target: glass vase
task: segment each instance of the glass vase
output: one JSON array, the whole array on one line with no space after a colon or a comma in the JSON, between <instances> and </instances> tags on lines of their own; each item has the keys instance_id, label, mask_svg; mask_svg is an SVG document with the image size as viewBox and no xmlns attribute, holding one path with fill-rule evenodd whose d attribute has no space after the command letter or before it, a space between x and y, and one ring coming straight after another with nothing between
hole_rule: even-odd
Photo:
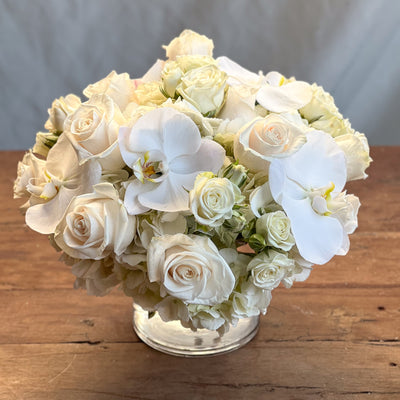
<instances>
[{"instance_id":1,"label":"glass vase","mask_svg":"<svg viewBox=\"0 0 400 400\"><path fill-rule=\"evenodd\" d=\"M195 332L188 328L183 327L179 321L164 322L156 312L150 319L147 311L143 310L140 306L134 304L133 321L133 327L135 332L142 341L151 347L159 351L176 356L191 357L197 357L212 356L229 352L237 349L243 346L253 339L258 330L259 324L259 316L240 319L238 323L235 327L231 326L228 332L221 336L215 331L204 329L199 329Z\"/></svg>"}]
</instances>

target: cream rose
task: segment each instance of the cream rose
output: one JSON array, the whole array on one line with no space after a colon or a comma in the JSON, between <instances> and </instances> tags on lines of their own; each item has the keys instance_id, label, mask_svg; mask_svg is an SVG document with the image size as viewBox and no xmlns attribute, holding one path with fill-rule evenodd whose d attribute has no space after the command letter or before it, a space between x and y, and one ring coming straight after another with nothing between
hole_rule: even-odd
<instances>
[{"instance_id":1,"label":"cream rose","mask_svg":"<svg viewBox=\"0 0 400 400\"><path fill-rule=\"evenodd\" d=\"M191 30L187 29L181 33L179 37L174 38L169 44L168 46L162 46L166 51L166 56L173 61L176 57L184 55L199 55L212 56L213 52L214 45L212 40Z\"/></svg>"},{"instance_id":2,"label":"cream rose","mask_svg":"<svg viewBox=\"0 0 400 400\"><path fill-rule=\"evenodd\" d=\"M137 97L137 101L138 105L151 107L155 107L159 106L164 103L167 99L160 90L160 82L151 82L149 83L145 83L138 85L137 90L136 88L135 94ZM129 104L135 104L134 102Z\"/></svg>"},{"instance_id":3,"label":"cream rose","mask_svg":"<svg viewBox=\"0 0 400 400\"><path fill-rule=\"evenodd\" d=\"M128 215L122 201L119 198L118 193L110 183L101 183L94 186L94 192L76 197L72 200L67 209L62 220L55 229L55 241L59 247L72 257L83 259L101 259L113 252L118 255L122 254L133 240L136 229L136 217Z\"/></svg>"},{"instance_id":4,"label":"cream rose","mask_svg":"<svg viewBox=\"0 0 400 400\"><path fill-rule=\"evenodd\" d=\"M314 83L311 87L312 91L312 97L309 103L302 107L299 111L304 118L307 119L311 127L318 130L321 130L335 137L347 134L353 134L354 132L348 120L343 118L343 116L335 104L333 97L320 86L319 86Z\"/></svg>"},{"instance_id":5,"label":"cream rose","mask_svg":"<svg viewBox=\"0 0 400 400\"><path fill-rule=\"evenodd\" d=\"M295 242L294 238L291 232L291 227L289 219L283 211L277 211L273 212L267 213L257 219L256 226L256 232L262 235L266 240L267 245L279 248L283 250L288 251L292 248Z\"/></svg>"},{"instance_id":6,"label":"cream rose","mask_svg":"<svg viewBox=\"0 0 400 400\"><path fill-rule=\"evenodd\" d=\"M322 119L327 119L334 115L338 115L339 111L336 105L335 105L333 97L320 86L315 83L311 85L312 97L309 103L302 107L299 111L310 123L317 120Z\"/></svg>"},{"instance_id":7,"label":"cream rose","mask_svg":"<svg viewBox=\"0 0 400 400\"><path fill-rule=\"evenodd\" d=\"M136 101L136 97L134 91L136 87L136 82L133 80L131 80L128 73L117 74L116 71L112 71L108 76L101 80L97 82L86 87L83 91L84 95L89 98L96 94L105 94L112 98L122 111L123 111L129 102Z\"/></svg>"},{"instance_id":8,"label":"cream rose","mask_svg":"<svg viewBox=\"0 0 400 400\"><path fill-rule=\"evenodd\" d=\"M68 114L74 112L81 104L80 98L72 94L70 94L65 97L61 97L54 100L50 109L48 109L49 117L45 124L45 128L52 132L63 132L64 128L64 122Z\"/></svg>"},{"instance_id":9,"label":"cream rose","mask_svg":"<svg viewBox=\"0 0 400 400\"><path fill-rule=\"evenodd\" d=\"M242 164L253 172L262 172L267 175L270 161L274 158L286 157L298 150L306 141L305 132L307 128L301 123L295 123L281 115L271 114L264 118L256 118L250 123L244 126L236 135L234 141L234 154L236 159Z\"/></svg>"},{"instance_id":10,"label":"cream rose","mask_svg":"<svg viewBox=\"0 0 400 400\"><path fill-rule=\"evenodd\" d=\"M232 217L232 210L235 203L241 200L241 193L239 188L226 178L210 178L211 174L205 173L199 175L196 179L194 186L189 195L190 201L190 208L197 222L204 225L214 227L222 225L225 220Z\"/></svg>"},{"instance_id":11,"label":"cream rose","mask_svg":"<svg viewBox=\"0 0 400 400\"><path fill-rule=\"evenodd\" d=\"M216 115L223 105L227 88L226 82L228 76L214 65L207 65L199 68L192 69L183 76L179 85L177 86L176 91L186 100L194 106L204 115L212 117Z\"/></svg>"},{"instance_id":12,"label":"cream rose","mask_svg":"<svg viewBox=\"0 0 400 400\"><path fill-rule=\"evenodd\" d=\"M118 107L108 95L93 95L89 101L83 104L72 114L67 117L64 125L65 133L78 153L81 163L91 159L97 159L105 170L112 170L121 168L124 164L118 146L118 132L120 125L123 125L125 121Z\"/></svg>"},{"instance_id":13,"label":"cream rose","mask_svg":"<svg viewBox=\"0 0 400 400\"><path fill-rule=\"evenodd\" d=\"M163 84L163 89L166 95L172 98L175 98L176 89L184 73L179 66L177 62L171 61L166 63L161 75L162 80Z\"/></svg>"},{"instance_id":14,"label":"cream rose","mask_svg":"<svg viewBox=\"0 0 400 400\"><path fill-rule=\"evenodd\" d=\"M253 258L248 265L248 270L251 274L251 279L254 285L260 288L270 290L276 288L286 275L290 275L295 268L295 264L294 260L288 258L286 254L279 253L271 249L267 254L263 252Z\"/></svg>"},{"instance_id":15,"label":"cream rose","mask_svg":"<svg viewBox=\"0 0 400 400\"><path fill-rule=\"evenodd\" d=\"M368 176L365 172L372 160L369 155L369 148L367 139L364 134L357 132L354 134L347 134L336 137L335 141L344 152L346 157L347 181L359 179L364 179Z\"/></svg>"},{"instance_id":16,"label":"cream rose","mask_svg":"<svg viewBox=\"0 0 400 400\"><path fill-rule=\"evenodd\" d=\"M150 282L159 282L161 286L161 296L169 295L191 304L215 305L228 299L234 287L235 279L230 267L219 253L217 248L209 238L201 236L177 234L153 237L148 250L148 274Z\"/></svg>"}]
</instances>

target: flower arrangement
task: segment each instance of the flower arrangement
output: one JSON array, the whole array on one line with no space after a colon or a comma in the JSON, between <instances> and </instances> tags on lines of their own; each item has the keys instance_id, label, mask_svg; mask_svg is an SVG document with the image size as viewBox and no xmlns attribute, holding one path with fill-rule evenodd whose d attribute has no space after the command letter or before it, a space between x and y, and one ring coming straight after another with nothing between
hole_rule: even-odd
<instances>
[{"instance_id":1,"label":"flower arrangement","mask_svg":"<svg viewBox=\"0 0 400 400\"><path fill-rule=\"evenodd\" d=\"M221 335L240 319L266 313L273 289L282 284L287 288L309 276L313 264L326 264L333 256L347 254L349 247L349 236L357 227L358 198L343 191L347 181L366 177L365 171L371 161L366 137L352 129L349 121L340 114L332 97L319 86L285 77L277 72L254 74L226 57L213 58L213 41L190 30L185 30L166 47L166 60L158 60L142 78L132 80L127 73L118 74L114 71L100 81L87 87L82 93L89 99L84 102L73 94L54 100L43 132L37 133L35 145L18 164L18 175L14 187L14 197L27 200L22 207L28 227L47 236L76 276L75 288L85 288L90 295L103 296L117 285L150 315L156 311L164 321L179 320L185 328L217 330Z\"/></svg>"}]
</instances>

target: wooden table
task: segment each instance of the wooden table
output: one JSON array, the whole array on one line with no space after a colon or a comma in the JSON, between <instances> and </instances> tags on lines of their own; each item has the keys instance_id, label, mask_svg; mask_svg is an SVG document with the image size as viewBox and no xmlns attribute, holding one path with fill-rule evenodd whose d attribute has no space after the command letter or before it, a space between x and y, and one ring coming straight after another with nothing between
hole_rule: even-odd
<instances>
[{"instance_id":1,"label":"wooden table","mask_svg":"<svg viewBox=\"0 0 400 400\"><path fill-rule=\"evenodd\" d=\"M195 359L176 358L154 351L139 341L131 327L132 305L130 300L117 291L103 298L91 297L72 288L74 279L68 267L58 261L59 255L47 244L47 238L27 228L12 198L12 187L16 174L17 161L22 158L22 152L1 152L0 207L0 400L49 399L53 400L162 399L400 399L400 147L375 147L371 153L375 161L369 169L370 179L349 184L348 191L359 196L362 204L359 215L359 229L351 238L351 249L347 257L336 257L327 265L315 268L309 280L290 289L279 288L273 291L273 299L267 315L261 319L260 331L254 340L244 348L229 354L211 358Z\"/></svg>"}]
</instances>

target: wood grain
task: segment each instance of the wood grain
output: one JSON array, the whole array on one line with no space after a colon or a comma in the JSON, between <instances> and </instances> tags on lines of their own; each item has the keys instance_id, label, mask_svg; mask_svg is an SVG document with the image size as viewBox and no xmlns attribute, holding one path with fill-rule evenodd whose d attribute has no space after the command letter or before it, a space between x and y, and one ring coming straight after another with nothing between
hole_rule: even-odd
<instances>
[{"instance_id":1,"label":"wood grain","mask_svg":"<svg viewBox=\"0 0 400 400\"><path fill-rule=\"evenodd\" d=\"M1 152L0 188L0 400L43 400L174 399L357 399L400 399L400 200L400 147L378 147L372 149L373 164L368 171L370 178L366 181L349 182L347 189L360 197L362 204L359 215L359 229L351 238L351 249L347 257L336 257L324 266L316 267L308 280L288 290L281 288L274 290L273 299L266 316L262 317L260 331L254 340L244 348L233 353L213 358L195 359L176 358L159 353L142 344L131 329L132 305L130 300L117 290L103 298L96 298L72 289L74 279L68 267L58 261L59 254L50 247L47 238L29 230L18 210L18 201L11 200L17 162L22 158L23 152Z\"/></svg>"}]
</instances>

